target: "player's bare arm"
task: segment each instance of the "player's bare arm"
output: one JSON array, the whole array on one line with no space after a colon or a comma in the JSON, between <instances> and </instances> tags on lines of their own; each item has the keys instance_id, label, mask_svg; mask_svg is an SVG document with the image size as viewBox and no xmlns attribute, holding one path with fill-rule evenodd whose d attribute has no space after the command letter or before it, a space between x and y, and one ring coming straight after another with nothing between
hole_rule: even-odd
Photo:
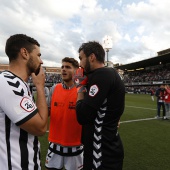
<instances>
[{"instance_id":1,"label":"player's bare arm","mask_svg":"<svg viewBox=\"0 0 170 170\"><path fill-rule=\"evenodd\" d=\"M46 132L47 128L48 110L47 104L46 101L44 89L45 79L45 75L43 70L41 67L39 74L36 76L33 72L32 75L32 79L35 86L37 90L37 95L36 104L38 109L38 113L29 120L20 126L21 128L34 135L39 136L43 135Z\"/></svg>"}]
</instances>

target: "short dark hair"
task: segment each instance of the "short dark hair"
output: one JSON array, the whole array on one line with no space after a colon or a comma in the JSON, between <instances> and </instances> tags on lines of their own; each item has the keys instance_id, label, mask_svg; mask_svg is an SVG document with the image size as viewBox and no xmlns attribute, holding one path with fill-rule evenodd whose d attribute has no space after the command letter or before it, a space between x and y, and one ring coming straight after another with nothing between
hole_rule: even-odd
<instances>
[{"instance_id":1,"label":"short dark hair","mask_svg":"<svg viewBox=\"0 0 170 170\"><path fill-rule=\"evenodd\" d=\"M66 57L62 59L62 62L68 62L72 64L74 66L72 67L79 68L79 64L78 61L73 58L69 57Z\"/></svg>"},{"instance_id":2,"label":"short dark hair","mask_svg":"<svg viewBox=\"0 0 170 170\"><path fill-rule=\"evenodd\" d=\"M16 59L21 48L26 48L29 53L35 48L34 45L38 45L36 46L40 47L40 45L37 40L34 39L24 34L16 34L11 36L7 39L5 49L5 51L8 57L9 57L9 61L15 60Z\"/></svg>"},{"instance_id":3,"label":"short dark hair","mask_svg":"<svg viewBox=\"0 0 170 170\"><path fill-rule=\"evenodd\" d=\"M86 43L83 43L80 47L78 51L80 53L81 50L83 50L83 51L87 58L88 57L90 56L90 54L94 53L98 61L104 63L105 59L105 52L102 46L99 42L94 41L90 41Z\"/></svg>"}]
</instances>

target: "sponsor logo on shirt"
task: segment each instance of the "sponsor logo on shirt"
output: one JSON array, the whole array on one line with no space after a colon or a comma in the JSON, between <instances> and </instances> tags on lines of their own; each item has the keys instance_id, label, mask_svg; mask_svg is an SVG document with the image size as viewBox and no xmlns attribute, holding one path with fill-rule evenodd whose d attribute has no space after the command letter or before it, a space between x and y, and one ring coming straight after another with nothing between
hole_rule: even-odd
<instances>
[{"instance_id":1,"label":"sponsor logo on shirt","mask_svg":"<svg viewBox=\"0 0 170 170\"><path fill-rule=\"evenodd\" d=\"M68 108L71 109L75 109L76 108L76 104L73 102L69 102L69 104Z\"/></svg>"},{"instance_id":2,"label":"sponsor logo on shirt","mask_svg":"<svg viewBox=\"0 0 170 170\"><path fill-rule=\"evenodd\" d=\"M54 106L59 107L63 107L64 105L64 103L62 102L56 102L55 100L54 105Z\"/></svg>"},{"instance_id":3,"label":"sponsor logo on shirt","mask_svg":"<svg viewBox=\"0 0 170 170\"><path fill-rule=\"evenodd\" d=\"M33 101L26 97L25 97L21 100L20 105L25 111L30 112L34 110L35 108Z\"/></svg>"},{"instance_id":4,"label":"sponsor logo on shirt","mask_svg":"<svg viewBox=\"0 0 170 170\"><path fill-rule=\"evenodd\" d=\"M89 96L93 97L98 93L99 89L97 86L98 85L92 85L90 88L89 92Z\"/></svg>"}]
</instances>

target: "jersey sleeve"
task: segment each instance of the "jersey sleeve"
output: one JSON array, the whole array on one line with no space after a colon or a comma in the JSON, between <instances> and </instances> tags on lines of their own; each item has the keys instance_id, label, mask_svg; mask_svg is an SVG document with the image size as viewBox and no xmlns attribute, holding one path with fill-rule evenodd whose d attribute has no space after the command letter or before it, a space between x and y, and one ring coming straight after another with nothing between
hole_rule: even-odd
<instances>
[{"instance_id":1,"label":"jersey sleeve","mask_svg":"<svg viewBox=\"0 0 170 170\"><path fill-rule=\"evenodd\" d=\"M16 77L12 79L2 78L0 80L0 91L1 96L0 101L0 106L3 111L3 112L11 121L17 125L21 125L35 115L38 111L36 106L32 98L31 94L29 94L28 87L18 78Z\"/></svg>"},{"instance_id":2,"label":"jersey sleeve","mask_svg":"<svg viewBox=\"0 0 170 170\"><path fill-rule=\"evenodd\" d=\"M99 109L99 108L102 104L106 98L109 92L111 86L113 86L113 80L112 76L115 76L110 72L100 71L102 72L98 72L94 73L92 77L91 76L91 81L89 83L88 87L88 91L86 95L85 94L84 102L88 105L92 107L97 110Z\"/></svg>"}]
</instances>

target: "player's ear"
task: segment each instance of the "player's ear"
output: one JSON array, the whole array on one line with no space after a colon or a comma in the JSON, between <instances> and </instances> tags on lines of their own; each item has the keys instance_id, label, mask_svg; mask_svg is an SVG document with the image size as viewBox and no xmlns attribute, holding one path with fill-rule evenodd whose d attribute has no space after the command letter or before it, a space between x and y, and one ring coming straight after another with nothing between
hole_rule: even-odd
<instances>
[{"instance_id":1,"label":"player's ear","mask_svg":"<svg viewBox=\"0 0 170 170\"><path fill-rule=\"evenodd\" d=\"M90 54L89 58L91 62L94 62L96 59L96 57L94 53Z\"/></svg>"},{"instance_id":2,"label":"player's ear","mask_svg":"<svg viewBox=\"0 0 170 170\"><path fill-rule=\"evenodd\" d=\"M23 59L27 60L29 56L28 54L28 50L27 52L26 48L21 48L20 51L21 55L23 58Z\"/></svg>"}]
</instances>

